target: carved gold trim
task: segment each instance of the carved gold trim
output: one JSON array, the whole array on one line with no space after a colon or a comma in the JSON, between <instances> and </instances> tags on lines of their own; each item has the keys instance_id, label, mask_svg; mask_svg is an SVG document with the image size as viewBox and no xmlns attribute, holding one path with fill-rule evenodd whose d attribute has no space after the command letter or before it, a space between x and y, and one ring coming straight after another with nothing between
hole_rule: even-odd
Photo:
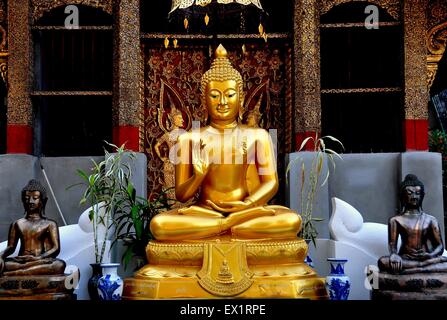
<instances>
[{"instance_id":1,"label":"carved gold trim","mask_svg":"<svg viewBox=\"0 0 447 320\"><path fill-rule=\"evenodd\" d=\"M307 245L303 239L295 240L259 241L246 241L247 253L247 260L249 265L256 264L269 264L273 261L280 261L286 263L303 262L304 258L307 253ZM204 248L204 242L165 242L151 241L146 248L147 257L151 264L158 265L173 265L196 266L202 265Z\"/></svg>"},{"instance_id":2,"label":"carved gold trim","mask_svg":"<svg viewBox=\"0 0 447 320\"><path fill-rule=\"evenodd\" d=\"M428 77L427 82L428 88L431 88L437 73L439 63L442 58L446 48L447 40L447 21L430 29L427 35L427 48L428 52L427 59L427 65Z\"/></svg>"},{"instance_id":3,"label":"carved gold trim","mask_svg":"<svg viewBox=\"0 0 447 320\"><path fill-rule=\"evenodd\" d=\"M321 110L320 77L320 39L319 16L317 4L314 0L295 0L294 15L294 71L295 77L294 79L295 133L299 133L309 131L319 132L321 129Z\"/></svg>"},{"instance_id":4,"label":"carved gold trim","mask_svg":"<svg viewBox=\"0 0 447 320\"><path fill-rule=\"evenodd\" d=\"M30 93L33 96L111 96L113 95L112 91L34 91Z\"/></svg>"},{"instance_id":5,"label":"carved gold trim","mask_svg":"<svg viewBox=\"0 0 447 320\"><path fill-rule=\"evenodd\" d=\"M31 0L31 9L32 19L33 23L40 19L45 13L50 11L58 7L65 5L83 5L92 7L103 10L105 12L111 15L113 10L112 4L112 0Z\"/></svg>"},{"instance_id":6,"label":"carved gold trim","mask_svg":"<svg viewBox=\"0 0 447 320\"><path fill-rule=\"evenodd\" d=\"M6 57L0 57L0 74L2 79L6 85L7 88L8 86L8 62Z\"/></svg>"},{"instance_id":7,"label":"carved gold trim","mask_svg":"<svg viewBox=\"0 0 447 320\"><path fill-rule=\"evenodd\" d=\"M428 28L429 30L433 28L433 27L442 23L447 19L447 1L443 0L430 0L428 6Z\"/></svg>"},{"instance_id":8,"label":"carved gold trim","mask_svg":"<svg viewBox=\"0 0 447 320\"><path fill-rule=\"evenodd\" d=\"M405 119L419 119L424 120L428 118L428 105L429 95L427 85L427 55L426 40L423 35L427 33L427 16L428 0L403 1L404 11L403 9L404 19L404 57L405 67L404 71L405 87L405 93L404 97L405 103Z\"/></svg>"},{"instance_id":9,"label":"carved gold trim","mask_svg":"<svg viewBox=\"0 0 447 320\"><path fill-rule=\"evenodd\" d=\"M370 4L374 4L382 8L396 20L400 20L400 10L401 12L400 0L356 0L355 2L367 2ZM319 6L320 15L327 13L334 7L346 3L353 2L355 1L349 0L319 0L320 8Z\"/></svg>"},{"instance_id":10,"label":"carved gold trim","mask_svg":"<svg viewBox=\"0 0 447 320\"><path fill-rule=\"evenodd\" d=\"M214 38L214 36L205 35L201 34L170 34L148 33L141 33L141 39L165 39L166 37L174 39L203 40L210 40ZM218 39L257 39L265 41L259 37L259 34L219 34L215 36ZM268 33L268 39L288 39L292 36L288 33Z\"/></svg>"},{"instance_id":11,"label":"carved gold trim","mask_svg":"<svg viewBox=\"0 0 447 320\"><path fill-rule=\"evenodd\" d=\"M57 30L70 31L85 30L104 31L113 31L113 27L111 26L79 26L78 28L68 29L64 26L34 26L33 25L32 30Z\"/></svg>"},{"instance_id":12,"label":"carved gold trim","mask_svg":"<svg viewBox=\"0 0 447 320\"><path fill-rule=\"evenodd\" d=\"M323 94L346 94L365 93L382 93L397 92L401 92L403 88L397 87L393 87L391 88L359 88L339 89L325 89L321 90L322 95Z\"/></svg>"},{"instance_id":13,"label":"carved gold trim","mask_svg":"<svg viewBox=\"0 0 447 320\"><path fill-rule=\"evenodd\" d=\"M320 27L323 28L329 29L330 28L354 28L352 27L359 28L365 28L365 23L326 23L324 24L320 24ZM378 23L378 27L388 27L397 26L401 25L401 23L397 21L395 22L382 22Z\"/></svg>"}]
</instances>

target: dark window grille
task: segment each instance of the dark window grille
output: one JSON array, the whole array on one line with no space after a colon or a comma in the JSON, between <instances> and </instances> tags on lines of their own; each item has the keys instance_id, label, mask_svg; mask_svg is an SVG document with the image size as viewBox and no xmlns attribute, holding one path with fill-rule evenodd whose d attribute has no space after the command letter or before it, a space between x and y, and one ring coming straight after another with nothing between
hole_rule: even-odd
<instances>
[{"instance_id":1,"label":"dark window grille","mask_svg":"<svg viewBox=\"0 0 447 320\"><path fill-rule=\"evenodd\" d=\"M346 153L371 152L403 152L402 122L404 118L403 113L403 36L402 25L395 21L383 10L379 11L380 22L387 22L378 29L367 30L362 23L367 16L363 11L369 3L339 5L321 17L322 26L320 30L321 48L322 127L322 135L333 135L344 143Z\"/></svg>"},{"instance_id":2,"label":"dark window grille","mask_svg":"<svg viewBox=\"0 0 447 320\"><path fill-rule=\"evenodd\" d=\"M34 154L48 156L76 156L99 155L103 154L104 140L111 141L112 137L112 86L113 54L112 17L98 9L78 5L79 11L79 20L81 28L77 31L63 28L65 18L64 7L60 7L43 16L33 28L34 47L34 84L33 101L35 118L34 133Z\"/></svg>"}]
</instances>

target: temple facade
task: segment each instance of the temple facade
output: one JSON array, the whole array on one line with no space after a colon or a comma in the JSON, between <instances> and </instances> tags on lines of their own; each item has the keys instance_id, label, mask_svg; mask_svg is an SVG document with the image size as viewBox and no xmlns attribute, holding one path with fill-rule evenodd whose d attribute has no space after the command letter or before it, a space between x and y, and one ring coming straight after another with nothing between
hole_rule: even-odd
<instances>
[{"instance_id":1,"label":"temple facade","mask_svg":"<svg viewBox=\"0 0 447 320\"><path fill-rule=\"evenodd\" d=\"M430 103L430 98L445 89L447 62L444 56L447 34L447 4L442 0L382 0L360 1L338 0L289 0L279 5L269 0L261 1L262 7L238 5L220 7L210 12L179 7L171 12L171 2L163 0L140 1L136 0L1 0L0 5L0 72L0 153L20 153L38 156L84 156L101 155L105 140L146 154L148 161L148 190L157 190L165 183L162 168L170 145L157 143L176 126L189 130L194 120L204 123L207 119L199 95L201 74L210 66L212 51L222 42L228 49L231 61L243 75L246 94L245 107L248 112L259 112L258 126L277 130L279 155L298 150L304 138L318 134L335 136L343 142L347 153L396 152L428 150L429 129L438 123ZM175 125L173 119L175 113L183 118ZM208 15L208 22L204 23L204 12ZM229 19L218 19L227 14Z\"/></svg>"}]
</instances>

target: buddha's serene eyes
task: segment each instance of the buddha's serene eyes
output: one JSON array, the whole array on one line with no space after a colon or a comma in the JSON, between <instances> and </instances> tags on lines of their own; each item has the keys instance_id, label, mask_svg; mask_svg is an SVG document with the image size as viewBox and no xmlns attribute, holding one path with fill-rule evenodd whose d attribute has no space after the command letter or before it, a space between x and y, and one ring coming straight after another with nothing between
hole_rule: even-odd
<instances>
[{"instance_id":1,"label":"buddha's serene eyes","mask_svg":"<svg viewBox=\"0 0 447 320\"><path fill-rule=\"evenodd\" d=\"M211 91L213 92L210 92L209 96L214 99L218 98L219 97L219 93L215 91Z\"/></svg>"}]
</instances>

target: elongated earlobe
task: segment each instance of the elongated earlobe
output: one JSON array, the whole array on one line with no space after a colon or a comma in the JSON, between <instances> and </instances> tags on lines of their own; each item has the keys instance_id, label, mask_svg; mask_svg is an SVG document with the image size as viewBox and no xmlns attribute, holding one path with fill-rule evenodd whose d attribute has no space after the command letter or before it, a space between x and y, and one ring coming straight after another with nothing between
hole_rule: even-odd
<instances>
[{"instance_id":1,"label":"elongated earlobe","mask_svg":"<svg viewBox=\"0 0 447 320\"><path fill-rule=\"evenodd\" d=\"M245 101L245 97L242 97L240 104L239 113L239 123L242 123L244 114L245 114L245 107L244 105Z\"/></svg>"}]
</instances>

